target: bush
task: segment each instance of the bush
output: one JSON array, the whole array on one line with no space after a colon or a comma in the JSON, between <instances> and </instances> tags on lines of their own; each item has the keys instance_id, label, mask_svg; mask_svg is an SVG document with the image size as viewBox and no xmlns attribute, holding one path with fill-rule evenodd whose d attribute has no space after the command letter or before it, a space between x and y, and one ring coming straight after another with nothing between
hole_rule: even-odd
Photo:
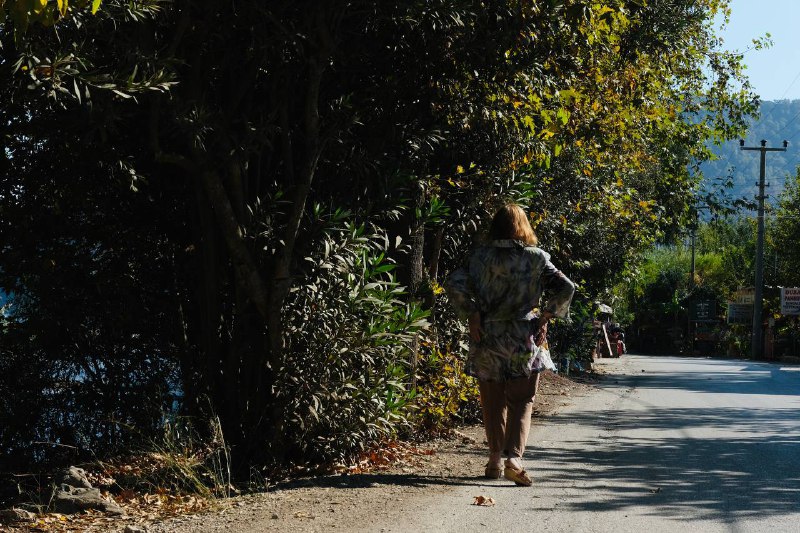
<instances>
[{"instance_id":1,"label":"bush","mask_svg":"<svg viewBox=\"0 0 800 533\"><path fill-rule=\"evenodd\" d=\"M557 321L551 324L548 334L548 338L554 362L559 369L563 369L568 372L572 369L583 371L587 371L591 368L592 358L592 351L595 345L595 340L592 325L592 316L588 304L576 299L571 305L570 321Z\"/></svg>"},{"instance_id":2,"label":"bush","mask_svg":"<svg viewBox=\"0 0 800 533\"><path fill-rule=\"evenodd\" d=\"M407 406L410 377L411 344L415 334L427 325L426 314L416 304L402 301L405 292L392 275L395 266L386 256L388 241L383 233L366 225L343 220L347 214L338 213L340 225L327 229L319 244L305 260L308 266L306 278L294 288L284 310L288 336L283 367L279 368L276 395L283 408L285 440L293 450L290 459L321 463L349 461L368 446L396 433L407 421Z\"/></svg>"},{"instance_id":3,"label":"bush","mask_svg":"<svg viewBox=\"0 0 800 533\"><path fill-rule=\"evenodd\" d=\"M414 420L421 428L430 433L434 433L451 428L458 423L480 421L480 407L477 380L465 374L463 357L448 346L442 350L429 343L425 343L422 348L428 352L421 357L418 371L414 402L415 407Z\"/></svg>"}]
</instances>

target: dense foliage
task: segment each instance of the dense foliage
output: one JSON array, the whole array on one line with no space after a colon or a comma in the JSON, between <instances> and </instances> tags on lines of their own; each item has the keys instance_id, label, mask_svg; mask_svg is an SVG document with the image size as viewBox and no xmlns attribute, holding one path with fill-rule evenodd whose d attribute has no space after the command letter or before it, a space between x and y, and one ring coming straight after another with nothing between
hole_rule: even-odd
<instances>
[{"instance_id":1,"label":"dense foliage","mask_svg":"<svg viewBox=\"0 0 800 533\"><path fill-rule=\"evenodd\" d=\"M736 54L720 51L711 22L726 3L716 0L568 0L485 2L290 1L219 3L147 0L85 4L46 3L21 17L28 0L7 0L0 58L0 288L13 296L14 313L2 321L0 443L3 457L19 464L47 459L64 444L95 452L116 449L136 436L157 434L167 411L218 419L238 465L343 459L402 426L403 420L454 416L472 388L451 360L461 349L461 330L436 282L464 259L494 208L512 198L529 208L543 247L579 286L584 303L603 295L655 240L670 234L689 216L697 163L708 157L707 141L736 138L754 104ZM580 336L553 333L563 354L573 353Z\"/></svg>"},{"instance_id":2,"label":"dense foliage","mask_svg":"<svg viewBox=\"0 0 800 533\"><path fill-rule=\"evenodd\" d=\"M723 335L728 330L741 337L740 344L749 336L750 326L730 329L722 325L728 302L734 300L734 294L738 288L752 286L755 254L755 224L743 217L730 217L700 224L696 231L694 277L692 277L690 240L676 245L661 246L647 253L632 281L617 288L616 308L621 316L627 316L630 343L633 348L648 353L673 353L678 350L688 353L696 349L711 350L717 353L725 353L721 343ZM716 322L689 328L689 315L692 301L714 302ZM692 340L698 327L713 330L713 346L694 346Z\"/></svg>"},{"instance_id":3,"label":"dense foliage","mask_svg":"<svg viewBox=\"0 0 800 533\"><path fill-rule=\"evenodd\" d=\"M617 305L622 315L627 314L634 347L644 351L710 351L718 354L745 355L750 353L749 346L752 324L724 324L727 303L734 300L739 289L753 286L756 249L756 220L741 214L701 223L696 231L694 277L692 276L690 239L678 245L662 246L648 253L631 281L616 288ZM775 327L770 329L773 356L796 355L796 339L800 330L796 317L781 315L780 287L800 287L800 255L796 243L800 235L800 220L797 176L790 181L773 208L767 209L766 234L764 256L764 291L763 314L766 320L773 319ZM691 326L703 330L700 335L689 335L688 314L693 301L715 302L718 322ZM691 337L699 337L701 342L690 343Z\"/></svg>"}]
</instances>

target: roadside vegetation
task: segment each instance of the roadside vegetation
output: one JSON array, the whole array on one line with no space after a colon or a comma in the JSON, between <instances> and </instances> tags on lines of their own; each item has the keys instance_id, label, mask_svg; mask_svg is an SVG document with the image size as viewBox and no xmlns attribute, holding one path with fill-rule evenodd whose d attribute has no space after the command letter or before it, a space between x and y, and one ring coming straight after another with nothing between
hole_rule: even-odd
<instances>
[{"instance_id":1,"label":"roadside vegetation","mask_svg":"<svg viewBox=\"0 0 800 533\"><path fill-rule=\"evenodd\" d=\"M721 216L706 213L706 220L695 227L695 271L692 280L690 234L692 228L688 228L683 242L659 246L646 254L629 281L617 286L614 297L620 315L629 327L629 334L633 347L651 352L676 352L725 355L737 357L750 355L751 323L727 324L724 320L728 302L735 301L737 290L752 286L756 248L756 221L732 209ZM787 178L785 188L767 212L764 260L764 319L773 323L769 330L774 343L772 357L799 356L800 324L795 317L781 315L780 287L797 287L800 282L800 254L795 243L800 236L799 190L800 176ZM687 335L687 326L692 301L713 302L715 321L694 326L693 332Z\"/></svg>"},{"instance_id":2,"label":"roadside vegetation","mask_svg":"<svg viewBox=\"0 0 800 533\"><path fill-rule=\"evenodd\" d=\"M758 103L742 73L741 55L721 50L712 22L727 4L716 0L623 0L324 2L246 0L230 4L152 0L87 2L8 0L0 3L0 288L8 297L0 324L0 467L3 472L42 472L64 465L103 461L148 449L164 459L154 471L194 480L216 495L319 466L358 463L372 447L400 436L439 432L478 415L474 383L463 374L464 336L440 286L446 274L462 262L497 206L512 200L528 208L544 249L578 286L572 322L552 328L553 351L564 360L587 361L594 302L611 300L618 282L646 296L658 282L680 298L683 258L651 249L655 243L674 243L690 220L701 178L696 166L711 156L707 144L738 138ZM698 285L721 291L735 282L709 250ZM747 246L711 224L700 232L729 246ZM797 210L796 187L783 210ZM3 497L18 497L16 486L6 483Z\"/></svg>"}]
</instances>

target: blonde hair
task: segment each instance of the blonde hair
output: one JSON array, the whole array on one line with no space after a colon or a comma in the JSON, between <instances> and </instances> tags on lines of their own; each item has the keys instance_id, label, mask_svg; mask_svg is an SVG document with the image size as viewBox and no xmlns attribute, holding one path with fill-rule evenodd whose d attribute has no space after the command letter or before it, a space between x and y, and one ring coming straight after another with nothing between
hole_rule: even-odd
<instances>
[{"instance_id":1,"label":"blonde hair","mask_svg":"<svg viewBox=\"0 0 800 533\"><path fill-rule=\"evenodd\" d=\"M521 241L528 245L538 245L538 240L532 228L525 212L519 205L513 204L507 204L496 213L492 221L489 232L489 236L491 240L504 240L508 239Z\"/></svg>"}]
</instances>

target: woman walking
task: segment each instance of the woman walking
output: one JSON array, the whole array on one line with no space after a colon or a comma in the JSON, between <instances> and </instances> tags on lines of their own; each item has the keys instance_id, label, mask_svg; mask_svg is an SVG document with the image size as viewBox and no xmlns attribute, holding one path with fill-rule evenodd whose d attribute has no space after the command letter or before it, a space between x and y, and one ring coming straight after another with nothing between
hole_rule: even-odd
<instances>
[{"instance_id":1,"label":"woman walking","mask_svg":"<svg viewBox=\"0 0 800 533\"><path fill-rule=\"evenodd\" d=\"M530 427L532 409L541 371L554 368L545 340L547 324L554 317L566 318L575 288L573 283L554 267L548 254L536 246L538 241L525 213L518 205L508 204L494 215L489 234L489 242L472 253L466 266L452 273L444 284L449 298L461 317L468 318L470 343L466 372L478 379L485 429L490 453L484 474L491 479L503 476L521 486L530 486L532 482L521 462ZM540 301L544 290L548 295L547 303L542 307Z\"/></svg>"}]
</instances>

